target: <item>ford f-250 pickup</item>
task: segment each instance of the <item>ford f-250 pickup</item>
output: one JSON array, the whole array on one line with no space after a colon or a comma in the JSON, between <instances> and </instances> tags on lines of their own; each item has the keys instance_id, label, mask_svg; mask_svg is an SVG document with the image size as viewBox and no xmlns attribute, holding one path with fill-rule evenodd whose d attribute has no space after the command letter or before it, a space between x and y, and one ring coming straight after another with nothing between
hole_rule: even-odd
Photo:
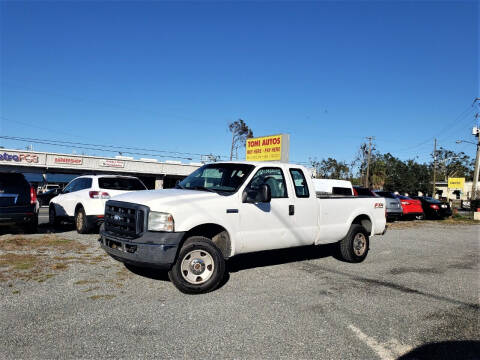
<instances>
[{"instance_id":1,"label":"ford f-250 pickup","mask_svg":"<svg viewBox=\"0 0 480 360\"><path fill-rule=\"evenodd\" d=\"M362 262L369 251L369 237L384 233L386 228L385 198L317 195L307 169L297 165L282 163L226 162L204 165L176 185L175 189L140 191L117 196L106 203L104 224L101 229L99 240L103 249L115 259L134 266L157 268L167 270L170 279L179 290L185 293L204 293L215 289L223 279L226 269L225 260L239 254L258 251L337 242L341 256L348 262Z\"/></svg>"}]
</instances>

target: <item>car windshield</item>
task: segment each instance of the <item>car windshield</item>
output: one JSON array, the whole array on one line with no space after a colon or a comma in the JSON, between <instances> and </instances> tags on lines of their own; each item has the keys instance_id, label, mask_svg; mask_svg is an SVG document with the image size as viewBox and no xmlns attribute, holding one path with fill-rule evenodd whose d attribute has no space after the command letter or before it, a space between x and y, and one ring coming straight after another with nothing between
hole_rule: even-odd
<instances>
[{"instance_id":1,"label":"car windshield","mask_svg":"<svg viewBox=\"0 0 480 360\"><path fill-rule=\"evenodd\" d=\"M108 177L98 178L99 186L101 189L120 190L132 191L141 190L147 190L143 183L139 180L135 178Z\"/></svg>"},{"instance_id":2,"label":"car windshield","mask_svg":"<svg viewBox=\"0 0 480 360\"><path fill-rule=\"evenodd\" d=\"M440 203L442 202L438 200L430 197L424 197L425 200L431 203Z\"/></svg>"},{"instance_id":3,"label":"car windshield","mask_svg":"<svg viewBox=\"0 0 480 360\"><path fill-rule=\"evenodd\" d=\"M223 163L215 163L202 166L186 178L177 184L176 188L193 190L212 191L222 193L235 193L244 182L255 166L247 164Z\"/></svg>"}]
</instances>

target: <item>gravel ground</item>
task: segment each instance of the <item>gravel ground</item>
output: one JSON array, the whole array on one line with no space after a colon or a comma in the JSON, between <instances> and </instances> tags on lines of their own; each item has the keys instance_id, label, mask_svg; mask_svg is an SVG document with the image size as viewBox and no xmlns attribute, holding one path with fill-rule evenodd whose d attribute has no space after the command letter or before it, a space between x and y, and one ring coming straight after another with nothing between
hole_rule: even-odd
<instances>
[{"instance_id":1,"label":"gravel ground","mask_svg":"<svg viewBox=\"0 0 480 360\"><path fill-rule=\"evenodd\" d=\"M131 271L103 254L97 243L97 235L79 235L67 228L54 235L39 234L26 236L37 247L6 250L5 244L19 244L14 235L0 235L0 258L8 253L29 253L41 256L35 265L21 265L15 270L0 262L0 298L0 359L33 358L48 359L83 358L217 358L389 359L480 359L479 287L480 226L413 222L407 226L388 231L385 236L372 239L369 256L362 264L349 264L336 260L333 246L275 251L239 256L229 261L230 274L221 288L209 294L193 296L185 295L176 290L163 273ZM38 245L51 237L71 240L78 245L74 248ZM46 234L51 230L44 224L40 230Z\"/></svg>"}]
</instances>

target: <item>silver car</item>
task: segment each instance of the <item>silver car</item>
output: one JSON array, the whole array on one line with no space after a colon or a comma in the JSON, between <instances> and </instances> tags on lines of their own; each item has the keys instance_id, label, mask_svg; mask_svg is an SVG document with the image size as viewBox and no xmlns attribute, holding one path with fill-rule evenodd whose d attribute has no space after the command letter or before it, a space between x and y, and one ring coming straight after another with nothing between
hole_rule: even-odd
<instances>
[{"instance_id":1,"label":"silver car","mask_svg":"<svg viewBox=\"0 0 480 360\"><path fill-rule=\"evenodd\" d=\"M386 191L380 191L378 190L373 193L378 197L384 197L386 201L386 211L387 221L392 221L397 220L401 218L403 214L403 209L400 201L393 193Z\"/></svg>"}]
</instances>

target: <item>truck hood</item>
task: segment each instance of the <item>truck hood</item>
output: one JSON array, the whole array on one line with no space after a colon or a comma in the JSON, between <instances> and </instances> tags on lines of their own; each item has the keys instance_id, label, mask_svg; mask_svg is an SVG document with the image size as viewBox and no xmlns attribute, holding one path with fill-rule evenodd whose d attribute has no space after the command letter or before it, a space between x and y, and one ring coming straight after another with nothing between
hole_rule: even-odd
<instances>
[{"instance_id":1,"label":"truck hood","mask_svg":"<svg viewBox=\"0 0 480 360\"><path fill-rule=\"evenodd\" d=\"M177 207L194 202L200 201L220 199L225 197L213 192L209 192L200 190L166 189L162 189L160 190L148 190L131 192L112 197L111 199L117 201L121 201L148 206L152 211L157 211L170 212L173 207Z\"/></svg>"}]
</instances>

